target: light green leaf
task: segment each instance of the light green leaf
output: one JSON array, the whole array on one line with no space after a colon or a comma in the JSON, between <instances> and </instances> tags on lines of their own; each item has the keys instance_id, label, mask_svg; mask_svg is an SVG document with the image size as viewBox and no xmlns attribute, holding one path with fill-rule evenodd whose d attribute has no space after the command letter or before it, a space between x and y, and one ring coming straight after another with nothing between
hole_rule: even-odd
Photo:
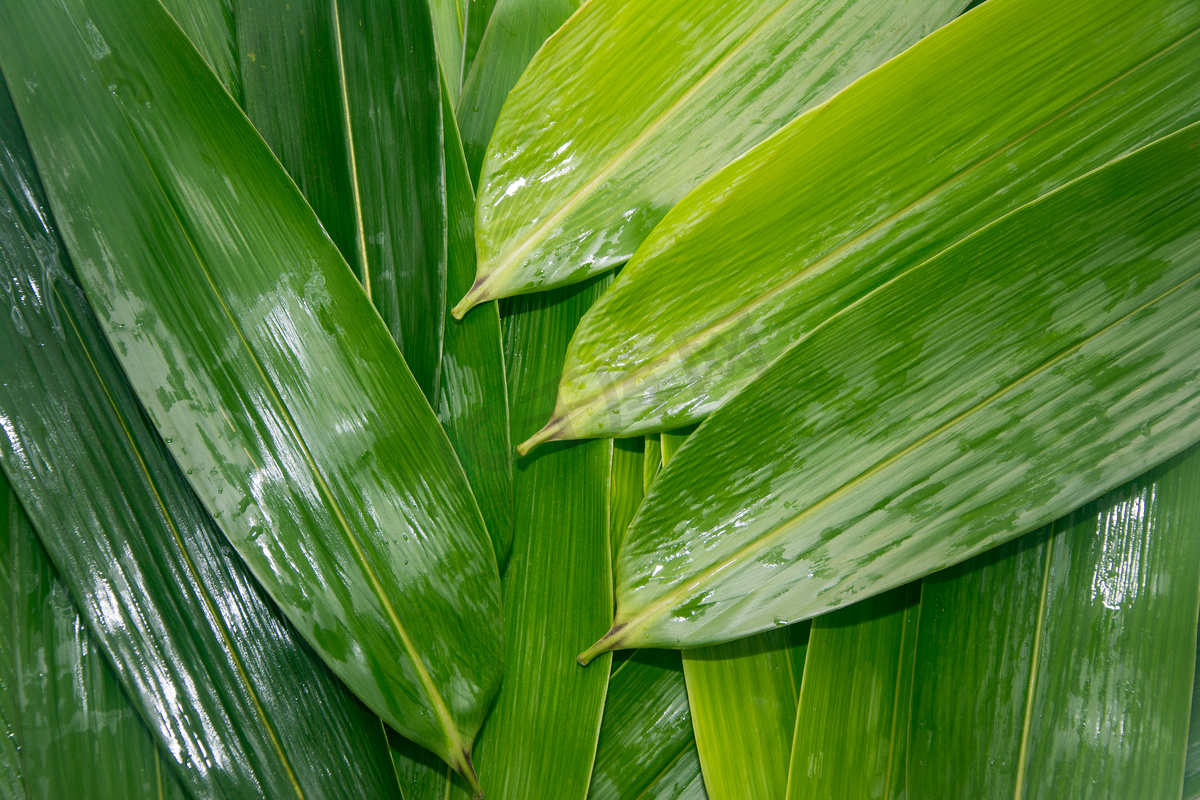
<instances>
[{"instance_id":1,"label":"light green leaf","mask_svg":"<svg viewBox=\"0 0 1200 800\"><path fill-rule=\"evenodd\" d=\"M700 783L698 797L705 797L699 771L686 687L679 652L641 649L614 669L610 678L588 800L611 800L675 798L694 783ZM693 772L687 769L688 763L696 764Z\"/></svg>"},{"instance_id":2,"label":"light green leaf","mask_svg":"<svg viewBox=\"0 0 1200 800\"><path fill-rule=\"evenodd\" d=\"M205 513L145 417L74 277L74 268L63 250L7 90L0 87L0 283L9 288L11 307L0 330L0 418L8 435L0 441L0 462L39 528L41 537L99 646L105 650L130 698L158 738L160 748L194 797L390 797L396 791L380 723L360 705L286 622Z\"/></svg>"},{"instance_id":3,"label":"light green leaf","mask_svg":"<svg viewBox=\"0 0 1200 800\"><path fill-rule=\"evenodd\" d=\"M469 0L428 0L434 39L446 86L452 105L457 103L463 80L464 51L470 17Z\"/></svg>"},{"instance_id":4,"label":"light green leaf","mask_svg":"<svg viewBox=\"0 0 1200 800\"><path fill-rule=\"evenodd\" d=\"M920 583L914 583L814 619L805 660L789 764L786 797L790 800L813 798L859 798L863 800L899 800L904 797L905 755L918 612L920 607Z\"/></svg>"},{"instance_id":5,"label":"light green leaf","mask_svg":"<svg viewBox=\"0 0 1200 800\"><path fill-rule=\"evenodd\" d=\"M966 0L633 0L591 0L542 47L512 91L496 124L479 181L477 241L480 259L477 282L453 312L459 317L479 301L573 283L626 262L662 217L704 178L762 141L791 120L953 18Z\"/></svg>"},{"instance_id":6,"label":"light green leaf","mask_svg":"<svg viewBox=\"0 0 1200 800\"><path fill-rule=\"evenodd\" d=\"M1099 170L1002 219L959 245L893 279L814 332L693 433L651 489L623 544L616 567L617 612L613 630L584 657L615 647L693 645L726 640L811 616L916 579L1041 525L1200 439L1200 171L1200 127L1198 123Z\"/></svg>"},{"instance_id":7,"label":"light green leaf","mask_svg":"<svg viewBox=\"0 0 1200 800\"><path fill-rule=\"evenodd\" d=\"M469 748L500 678L500 597L495 559L482 519L452 448L378 316L300 194L183 35L157 3L69 2L62 9L6 2L0 27L0 61L56 210L66 214L63 235L102 324L144 405L193 487L259 580L332 669L386 722L470 775Z\"/></svg>"},{"instance_id":8,"label":"light green leaf","mask_svg":"<svg viewBox=\"0 0 1200 800\"><path fill-rule=\"evenodd\" d=\"M806 623L711 647L683 651L683 664L698 753L708 794L714 800L780 800L787 786L787 772L809 627Z\"/></svg>"},{"instance_id":9,"label":"light green leaf","mask_svg":"<svg viewBox=\"0 0 1200 800\"><path fill-rule=\"evenodd\" d=\"M1115 158L1200 118L1200 6L1189 0L1095 2L1071 0L1049 6L1037 0L990 0L863 78L708 180L671 211L580 325L567 358L554 419L535 440L653 432L698 420L726 402L780 356L870 292L1026 203Z\"/></svg>"},{"instance_id":10,"label":"light green leaf","mask_svg":"<svg viewBox=\"0 0 1200 800\"><path fill-rule=\"evenodd\" d=\"M926 581L918 637L908 780L909 798L1034 798L1101 797L1176 800L1181 794L1195 656L1193 637L1200 600L1200 449L1194 448L1037 532Z\"/></svg>"},{"instance_id":11,"label":"light green leaf","mask_svg":"<svg viewBox=\"0 0 1200 800\"><path fill-rule=\"evenodd\" d=\"M30 800L164 798L185 798L181 787L164 763L154 741L81 618L6 481L0 475L0 492L8 496L8 513L0 522L0 571L4 572L10 593L0 604L12 612L2 620L1 636L11 648L4 669L14 676L7 704L14 705L19 732L24 794Z\"/></svg>"},{"instance_id":12,"label":"light green leaf","mask_svg":"<svg viewBox=\"0 0 1200 800\"><path fill-rule=\"evenodd\" d=\"M544 42L579 6L582 0L496 0L458 102L457 113L465 153L472 180L477 185L485 151L491 138L493 128L508 95L529 62Z\"/></svg>"},{"instance_id":13,"label":"light green leaf","mask_svg":"<svg viewBox=\"0 0 1200 800\"><path fill-rule=\"evenodd\" d=\"M646 485L646 466L648 454L645 440L640 438L614 440L613 457L609 493L610 521L609 525L612 560L615 560L626 530L642 501Z\"/></svg>"},{"instance_id":14,"label":"light green leaf","mask_svg":"<svg viewBox=\"0 0 1200 800\"><path fill-rule=\"evenodd\" d=\"M603 630L611 614L612 600L608 498L612 453L611 441L595 441L551 448L516 463L513 555L504 576L505 637L504 680L477 747L480 780L488 800L583 800L588 791L611 663L606 659L584 670L573 659L585 641ZM505 309L503 320L514 433L532 431L553 402L553 374L578 320L607 284L603 281L528 298Z\"/></svg>"}]
</instances>

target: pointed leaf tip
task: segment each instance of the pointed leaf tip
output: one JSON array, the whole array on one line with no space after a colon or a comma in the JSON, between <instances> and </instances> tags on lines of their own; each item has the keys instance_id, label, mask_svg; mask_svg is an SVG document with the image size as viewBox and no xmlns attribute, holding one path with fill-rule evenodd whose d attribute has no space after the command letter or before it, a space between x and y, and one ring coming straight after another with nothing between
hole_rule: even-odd
<instances>
[{"instance_id":1,"label":"pointed leaf tip","mask_svg":"<svg viewBox=\"0 0 1200 800\"><path fill-rule=\"evenodd\" d=\"M545 442L554 441L570 438L565 418L555 416L540 430L524 442L517 446L519 456L526 456L537 446Z\"/></svg>"},{"instance_id":2,"label":"pointed leaf tip","mask_svg":"<svg viewBox=\"0 0 1200 800\"><path fill-rule=\"evenodd\" d=\"M451 309L451 313L454 318L461 321L470 310L476 306L488 301L494 299L487 287L488 275L477 278L471 287L458 303Z\"/></svg>"},{"instance_id":3,"label":"pointed leaf tip","mask_svg":"<svg viewBox=\"0 0 1200 800\"><path fill-rule=\"evenodd\" d=\"M621 648L624 643L623 639L619 637L620 632L627 627L625 623L617 623L595 643L576 658L578 662L585 667L593 660L604 653Z\"/></svg>"}]
</instances>

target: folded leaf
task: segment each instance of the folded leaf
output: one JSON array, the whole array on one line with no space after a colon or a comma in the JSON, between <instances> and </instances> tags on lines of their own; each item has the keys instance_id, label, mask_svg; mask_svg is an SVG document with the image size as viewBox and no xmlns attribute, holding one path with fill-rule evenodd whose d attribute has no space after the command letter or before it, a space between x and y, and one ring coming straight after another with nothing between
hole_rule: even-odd
<instances>
[{"instance_id":1,"label":"folded leaf","mask_svg":"<svg viewBox=\"0 0 1200 800\"><path fill-rule=\"evenodd\" d=\"M528 63L544 42L579 6L582 0L496 0L458 102L457 113L465 153L472 181L478 184L480 170L493 128L508 95Z\"/></svg>"},{"instance_id":2,"label":"folded leaf","mask_svg":"<svg viewBox=\"0 0 1200 800\"><path fill-rule=\"evenodd\" d=\"M715 646L683 652L683 664L696 742L708 795L715 800L777 800L783 797L787 784L788 765L809 628L806 623Z\"/></svg>"},{"instance_id":3,"label":"folded leaf","mask_svg":"<svg viewBox=\"0 0 1200 800\"><path fill-rule=\"evenodd\" d=\"M681 762L695 761L695 744L686 688L679 653L675 651L640 650L615 668L610 677L588 800L619 800L675 797L692 782L672 773Z\"/></svg>"},{"instance_id":4,"label":"folded leaf","mask_svg":"<svg viewBox=\"0 0 1200 800\"><path fill-rule=\"evenodd\" d=\"M696 189L665 218L577 330L565 366L552 423L534 439L623 435L667 429L700 419L726 402L785 352L871 291L1039 196L1121 155L1200 118L1200 7L1188 0L1041 3L1034 0L989 0L803 116Z\"/></svg>"},{"instance_id":5,"label":"folded leaf","mask_svg":"<svg viewBox=\"0 0 1200 800\"><path fill-rule=\"evenodd\" d=\"M180 31L157 3L73 2L59 8L6 2L2 8L0 62L47 184L51 205L63 216L63 236L103 327L150 416L199 496L261 583L334 671L386 722L470 775L469 748L499 681L500 613L496 562L482 519L450 444L379 317L301 195Z\"/></svg>"},{"instance_id":6,"label":"folded leaf","mask_svg":"<svg viewBox=\"0 0 1200 800\"><path fill-rule=\"evenodd\" d=\"M1043 529L926 581L919 626L908 776L909 798L1010 798L1121 797L1174 800L1181 796L1195 653L1192 636L1200 603L1200 449L1193 448Z\"/></svg>"},{"instance_id":7,"label":"folded leaf","mask_svg":"<svg viewBox=\"0 0 1200 800\"><path fill-rule=\"evenodd\" d=\"M480 780L488 800L583 800L587 796L611 663L606 658L590 669L581 669L573 657L588 639L603 631L612 609L612 578L610 558L608 496L612 454L611 441L594 441L551 448L516 463L513 553L504 577L505 625L504 681L477 748ZM579 318L606 286L605 281L523 299L504 311L505 345L515 433L531 432L552 403L553 373Z\"/></svg>"},{"instance_id":8,"label":"folded leaf","mask_svg":"<svg viewBox=\"0 0 1200 800\"><path fill-rule=\"evenodd\" d=\"M0 89L0 282L10 288L11 307L0 330L0 416L7 434L0 442L0 458L97 644L105 651L127 693L159 741L159 747L194 797L292 796L361 798L394 796L395 784L379 719L365 710L288 625L206 514L145 417L73 275L74 270L60 242L7 90Z\"/></svg>"},{"instance_id":9,"label":"folded leaf","mask_svg":"<svg viewBox=\"0 0 1200 800\"><path fill-rule=\"evenodd\" d=\"M4 669L13 675L11 704L16 708L23 776L21 797L55 800L74 798L125 800L132 798L185 798L181 787L162 760L156 744L82 620L19 504L11 497L8 513L0 522L0 570L8 579L10 594L0 604L12 613L5 617L0 634L11 646ZM12 495L7 483L0 475L0 493Z\"/></svg>"},{"instance_id":10,"label":"folded leaf","mask_svg":"<svg viewBox=\"0 0 1200 800\"><path fill-rule=\"evenodd\" d=\"M901 800L905 795L906 744L917 620L920 604L920 584L916 582L813 620L795 720L794 736L790 753L786 796L788 800L815 798L860 798L864 800ZM972 691L970 686L955 686L966 696Z\"/></svg>"},{"instance_id":11,"label":"folded leaf","mask_svg":"<svg viewBox=\"0 0 1200 800\"><path fill-rule=\"evenodd\" d=\"M1039 526L1200 439L1200 183L1200 124L1196 124L1069 184L889 282L809 336L694 432L653 486L625 539L616 567L617 613L612 631L585 655L619 647L713 643L808 617L916 579Z\"/></svg>"},{"instance_id":12,"label":"folded leaf","mask_svg":"<svg viewBox=\"0 0 1200 800\"><path fill-rule=\"evenodd\" d=\"M576 282L624 263L669 209L710 174L759 143L800 114L955 17L965 0L706 0L592 0L544 44L514 88L496 124L480 179L477 238L480 259L477 282L454 311L460 317L477 302Z\"/></svg>"}]
</instances>

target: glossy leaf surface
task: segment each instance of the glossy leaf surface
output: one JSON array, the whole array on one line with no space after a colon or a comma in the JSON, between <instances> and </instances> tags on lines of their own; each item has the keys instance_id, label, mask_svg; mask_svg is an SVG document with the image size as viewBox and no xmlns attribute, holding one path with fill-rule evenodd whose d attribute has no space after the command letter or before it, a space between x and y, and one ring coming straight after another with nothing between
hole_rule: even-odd
<instances>
[{"instance_id":1,"label":"glossy leaf surface","mask_svg":"<svg viewBox=\"0 0 1200 800\"><path fill-rule=\"evenodd\" d=\"M428 0L437 55L452 103L456 105L463 81L464 50L467 37L467 29L470 22L469 0Z\"/></svg>"},{"instance_id":2,"label":"glossy leaf surface","mask_svg":"<svg viewBox=\"0 0 1200 800\"><path fill-rule=\"evenodd\" d=\"M770 800L783 797L786 788L788 756L791 746L809 625L802 624L711 647L683 651L683 664L699 756L707 792L713 800Z\"/></svg>"},{"instance_id":3,"label":"glossy leaf surface","mask_svg":"<svg viewBox=\"0 0 1200 800\"><path fill-rule=\"evenodd\" d=\"M647 485L646 466L647 452L645 440L640 438L614 440L609 492L610 541L612 558L615 562L625 531L640 505Z\"/></svg>"},{"instance_id":4,"label":"glossy leaf surface","mask_svg":"<svg viewBox=\"0 0 1200 800\"><path fill-rule=\"evenodd\" d=\"M905 756L915 639L920 597L920 584L911 584L814 619L808 644L788 768L786 797L790 800L854 797L864 800L901 800L905 795Z\"/></svg>"},{"instance_id":5,"label":"glossy leaf surface","mask_svg":"<svg viewBox=\"0 0 1200 800\"><path fill-rule=\"evenodd\" d=\"M163 5L176 21L235 100L239 103L243 102L242 72L237 19L241 19L241 9L234 9L240 0L161 0Z\"/></svg>"},{"instance_id":6,"label":"glossy leaf surface","mask_svg":"<svg viewBox=\"0 0 1200 800\"><path fill-rule=\"evenodd\" d=\"M482 519L452 448L386 329L293 183L161 7L148 2L131 13L128 3L71 3L62 8L4 5L0 62L42 169L52 206L69 214L62 232L102 324L148 413L203 502L283 611L339 676L386 722L470 774L468 749L499 679L500 615L497 567Z\"/></svg>"},{"instance_id":7,"label":"glossy leaf surface","mask_svg":"<svg viewBox=\"0 0 1200 800\"><path fill-rule=\"evenodd\" d=\"M885 0L592 0L545 43L514 88L497 122L480 178L477 238L480 259L477 283L454 311L458 317L478 301L572 283L624 263L666 212L708 175L747 151L800 114L952 19L964 0L923 0L901 3Z\"/></svg>"},{"instance_id":8,"label":"glossy leaf surface","mask_svg":"<svg viewBox=\"0 0 1200 800\"><path fill-rule=\"evenodd\" d=\"M584 670L575 661L575 654L604 629L611 615L612 601L608 498L612 445L608 440L553 447L516 463L513 553L504 577L505 636L504 681L477 748L481 784L489 800L582 800L587 796L611 663L607 658ZM606 285L597 283L523 299L505 311L505 349L515 433L531 432L552 403L553 373L578 320Z\"/></svg>"},{"instance_id":9,"label":"glossy leaf surface","mask_svg":"<svg viewBox=\"0 0 1200 800\"><path fill-rule=\"evenodd\" d=\"M1068 185L892 281L811 335L693 433L652 488L625 539L617 564L617 613L613 631L588 654L614 647L695 644L724 640L811 616L923 576L1041 525L1200 439L1200 188L1200 125L1194 125Z\"/></svg>"},{"instance_id":10,"label":"glossy leaf surface","mask_svg":"<svg viewBox=\"0 0 1200 800\"><path fill-rule=\"evenodd\" d=\"M681 778L684 766L695 759L695 740L680 655L676 651L640 650L613 670L609 683L588 800L625 800L629 798L675 798L692 783L692 779Z\"/></svg>"},{"instance_id":11,"label":"glossy leaf surface","mask_svg":"<svg viewBox=\"0 0 1200 800\"><path fill-rule=\"evenodd\" d=\"M497 119L508 95L531 59L545 41L579 6L582 0L496 0L458 102L457 113L465 154L472 179L477 185L484 156Z\"/></svg>"},{"instance_id":12,"label":"glossy leaf surface","mask_svg":"<svg viewBox=\"0 0 1200 800\"><path fill-rule=\"evenodd\" d=\"M703 417L726 402L780 356L872 291L1033 199L1131 150L1200 118L1200 8L1188 0L1105 3L1075 0L1050 7L1035 0L989 0L803 116L696 189L665 218L578 329L566 362L554 419L539 438L626 435L676 427Z\"/></svg>"},{"instance_id":13,"label":"glossy leaf surface","mask_svg":"<svg viewBox=\"0 0 1200 800\"><path fill-rule=\"evenodd\" d=\"M132 798L184 798L184 793L158 752L157 746L84 623L42 547L27 516L12 497L8 513L0 523L0 553L11 593L2 604L10 610L0 633L11 647L4 669L13 675L10 700L19 730L23 797L50 800L69 798L125 800ZM0 475L0 492L10 495L8 484Z\"/></svg>"},{"instance_id":14,"label":"glossy leaf surface","mask_svg":"<svg viewBox=\"0 0 1200 800\"><path fill-rule=\"evenodd\" d=\"M1200 636L1197 640L1197 667L1194 678L1188 739L1184 773L1183 800L1191 800L1200 796Z\"/></svg>"},{"instance_id":15,"label":"glossy leaf surface","mask_svg":"<svg viewBox=\"0 0 1200 800\"><path fill-rule=\"evenodd\" d=\"M1128 797L1174 799L1181 795L1195 652L1192 635L1200 602L1200 449L1192 449L1033 534L928 581L919 627L908 784L909 798L944 798L948 794L981 798Z\"/></svg>"},{"instance_id":16,"label":"glossy leaf surface","mask_svg":"<svg viewBox=\"0 0 1200 800\"><path fill-rule=\"evenodd\" d=\"M42 539L99 646L105 650L127 692L194 797L389 797L396 789L378 719L363 708L288 625L204 511L144 416L73 276L73 268L62 247L7 92L0 92L0 270L11 307L0 330L0 418L7 433L0 447L0 461L41 532Z\"/></svg>"}]
</instances>

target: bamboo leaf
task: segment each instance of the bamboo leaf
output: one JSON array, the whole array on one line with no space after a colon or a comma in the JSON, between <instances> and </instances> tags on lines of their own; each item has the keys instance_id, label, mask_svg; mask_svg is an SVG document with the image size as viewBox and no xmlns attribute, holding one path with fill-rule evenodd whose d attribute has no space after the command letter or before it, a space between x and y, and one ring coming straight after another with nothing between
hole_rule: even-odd
<instances>
[{"instance_id":1,"label":"bamboo leaf","mask_svg":"<svg viewBox=\"0 0 1200 800\"><path fill-rule=\"evenodd\" d=\"M608 658L586 670L573 661L577 650L606 626L612 607L608 496L612 446L608 440L558 446L517 462L514 483L515 504L513 553L504 577L505 637L504 680L477 747L481 783L488 800L584 800L588 791L610 667ZM525 299L504 311L505 347L515 433L532 431L553 402L553 373L579 318L604 288L605 282L594 283Z\"/></svg>"},{"instance_id":2,"label":"bamboo leaf","mask_svg":"<svg viewBox=\"0 0 1200 800\"><path fill-rule=\"evenodd\" d=\"M902 587L813 620L804 666L788 770L786 795L787 799L855 797L864 800L899 800L905 796L906 741L918 612L920 607L920 583Z\"/></svg>"},{"instance_id":3,"label":"bamboo leaf","mask_svg":"<svg viewBox=\"0 0 1200 800\"><path fill-rule=\"evenodd\" d=\"M459 317L479 301L568 284L608 270L628 260L664 214L702 180L785 125L805 109L820 102L957 15L965 0L927 0L900 3L893 0L592 0L544 44L514 88L496 124L480 179L477 239L480 259L477 282L453 312Z\"/></svg>"},{"instance_id":4,"label":"bamboo leaf","mask_svg":"<svg viewBox=\"0 0 1200 800\"><path fill-rule=\"evenodd\" d=\"M796 708L810 625L802 624L711 647L683 651L683 665L697 748L708 795L715 800L742 798L746 800L776 800L783 797L787 784L787 765L795 726Z\"/></svg>"},{"instance_id":5,"label":"bamboo leaf","mask_svg":"<svg viewBox=\"0 0 1200 800\"><path fill-rule=\"evenodd\" d=\"M20 739L24 797L51 800L78 798L125 800L129 798L184 798L182 788L163 764L157 746L84 623L35 534L32 525L11 494L8 484L0 475L0 491L9 496L9 513L0 523L0 553L11 593L4 603L12 613L4 619L3 638L11 637L10 662L4 666L13 676L11 704L15 707Z\"/></svg>"},{"instance_id":6,"label":"bamboo leaf","mask_svg":"<svg viewBox=\"0 0 1200 800\"><path fill-rule=\"evenodd\" d=\"M867 294L1037 197L1119 156L1200 119L1200 8L1188 0L1106 3L1072 0L1049 7L1035 0L989 0L862 79L717 174L679 203L655 230L577 331L565 364L554 419L531 443L549 438L625 435L667 429L700 419L723 404L789 349Z\"/></svg>"},{"instance_id":7,"label":"bamboo leaf","mask_svg":"<svg viewBox=\"0 0 1200 800\"><path fill-rule=\"evenodd\" d=\"M811 616L921 577L1045 523L1200 439L1200 303L1200 130L1198 123L1099 170L1022 209L885 285L808 337L693 433L657 481L626 536L616 567L617 612L613 630L584 657L615 647L697 644L726 640Z\"/></svg>"},{"instance_id":8,"label":"bamboo leaf","mask_svg":"<svg viewBox=\"0 0 1200 800\"><path fill-rule=\"evenodd\" d=\"M529 62L544 42L581 4L582 0L494 0L495 6L479 43L473 64L466 78L456 111L464 149L472 181L477 185L484 154L492 135L493 128L508 95Z\"/></svg>"},{"instance_id":9,"label":"bamboo leaf","mask_svg":"<svg viewBox=\"0 0 1200 800\"><path fill-rule=\"evenodd\" d=\"M0 462L42 532L42 539L97 642L115 666L120 680L193 797L292 796L361 798L392 796L396 788L378 718L368 713L302 641L272 604L205 513L146 419L74 277L74 269L62 247L7 90L0 90L0 277L9 294L10 312L0 330L0 416L7 434L0 445Z\"/></svg>"},{"instance_id":10,"label":"bamboo leaf","mask_svg":"<svg viewBox=\"0 0 1200 800\"><path fill-rule=\"evenodd\" d=\"M499 680L500 614L496 564L483 522L448 440L366 297L290 180L162 8L149 1L132 13L127 3L73 2L62 9L8 2L3 8L0 61L47 181L52 206L68 214L63 235L96 310L140 398L200 497L284 612L341 678L389 724L470 775L469 747Z\"/></svg>"},{"instance_id":11,"label":"bamboo leaf","mask_svg":"<svg viewBox=\"0 0 1200 800\"><path fill-rule=\"evenodd\" d=\"M942 798L948 795L986 798L1136 797L1151 800L1180 798L1195 655L1193 636L1200 597L1200 451L1194 448L1031 535L927 581L919 628L908 778L909 798Z\"/></svg>"},{"instance_id":12,"label":"bamboo leaf","mask_svg":"<svg viewBox=\"0 0 1200 800\"><path fill-rule=\"evenodd\" d=\"M610 678L588 800L609 800L675 798L690 790L690 796L706 797L701 780L683 671L678 651L640 650L615 668ZM692 770L686 769L690 763L696 764Z\"/></svg>"}]
</instances>

